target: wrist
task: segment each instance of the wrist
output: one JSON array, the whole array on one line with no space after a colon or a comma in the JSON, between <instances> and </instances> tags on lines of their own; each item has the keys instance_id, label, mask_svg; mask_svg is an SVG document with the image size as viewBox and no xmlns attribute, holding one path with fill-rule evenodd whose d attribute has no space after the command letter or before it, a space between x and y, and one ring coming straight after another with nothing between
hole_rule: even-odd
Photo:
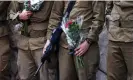
<instances>
[{"instance_id":1,"label":"wrist","mask_svg":"<svg viewBox=\"0 0 133 80\"><path fill-rule=\"evenodd\" d=\"M85 41L89 44L93 43L91 42L93 41L88 38L86 38Z\"/></svg>"},{"instance_id":2,"label":"wrist","mask_svg":"<svg viewBox=\"0 0 133 80\"><path fill-rule=\"evenodd\" d=\"M22 18L22 13L20 12L18 16L18 20L22 20L22 19L21 16Z\"/></svg>"}]
</instances>

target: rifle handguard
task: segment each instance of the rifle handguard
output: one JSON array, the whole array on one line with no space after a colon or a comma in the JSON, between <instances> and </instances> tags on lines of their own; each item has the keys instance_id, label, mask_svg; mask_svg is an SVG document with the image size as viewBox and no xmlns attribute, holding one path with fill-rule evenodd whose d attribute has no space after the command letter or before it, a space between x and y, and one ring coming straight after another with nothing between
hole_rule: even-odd
<instances>
[{"instance_id":1,"label":"rifle handguard","mask_svg":"<svg viewBox=\"0 0 133 80\"><path fill-rule=\"evenodd\" d=\"M43 63L47 60L49 62L50 62L50 58L49 57L53 49L53 45L51 43L47 46L46 50L43 55L41 59L42 64Z\"/></svg>"}]
</instances>

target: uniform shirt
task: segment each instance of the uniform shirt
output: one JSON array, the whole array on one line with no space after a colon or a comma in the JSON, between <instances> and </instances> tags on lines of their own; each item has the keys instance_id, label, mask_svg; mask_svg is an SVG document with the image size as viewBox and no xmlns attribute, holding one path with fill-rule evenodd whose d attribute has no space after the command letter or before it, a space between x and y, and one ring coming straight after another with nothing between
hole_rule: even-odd
<instances>
[{"instance_id":1,"label":"uniform shirt","mask_svg":"<svg viewBox=\"0 0 133 80\"><path fill-rule=\"evenodd\" d=\"M82 28L81 28L84 33L84 37L91 39L92 41L96 41L98 40L98 36L102 29L104 21L105 7L105 2L97 1L76 1L76 2L70 14L70 17L68 18L72 19L76 19L77 17L82 15L84 18L84 19L83 23ZM63 11L64 13L67 7L68 3L68 2L61 1L63 2L61 2L57 1L59 2L54 2L53 8L51 13L48 29L47 39L50 39L51 34L53 30L54 29L56 28L61 20L61 17L63 17ZM64 32L61 36L61 40L60 43L63 47L68 48L68 46L65 34Z\"/></svg>"},{"instance_id":2,"label":"uniform shirt","mask_svg":"<svg viewBox=\"0 0 133 80\"><path fill-rule=\"evenodd\" d=\"M7 25L8 27L7 22L7 10L9 6L10 2L11 1L0 1L0 37L7 35L8 35L8 30Z\"/></svg>"},{"instance_id":3,"label":"uniform shirt","mask_svg":"<svg viewBox=\"0 0 133 80\"><path fill-rule=\"evenodd\" d=\"M28 37L21 35L16 36L18 37L18 41L17 44L18 48L25 50L29 50L27 49L33 50L41 48L43 48L44 44L46 40L46 35L48 24L50 14L52 9L53 3L53 1L44 1L39 11L35 12L33 12L33 14L30 18L30 25L28 27L28 35L29 33L30 37ZM23 1L22 3L18 2L15 2L15 4L17 3L19 4L17 11L22 11L23 7ZM13 3L14 5L14 2Z\"/></svg>"},{"instance_id":4,"label":"uniform shirt","mask_svg":"<svg viewBox=\"0 0 133 80\"><path fill-rule=\"evenodd\" d=\"M126 42L132 42L133 40L133 2L131 1L114 1L113 4L113 8L111 14L111 16L109 24L109 36L108 34L109 40L115 41Z\"/></svg>"}]
</instances>

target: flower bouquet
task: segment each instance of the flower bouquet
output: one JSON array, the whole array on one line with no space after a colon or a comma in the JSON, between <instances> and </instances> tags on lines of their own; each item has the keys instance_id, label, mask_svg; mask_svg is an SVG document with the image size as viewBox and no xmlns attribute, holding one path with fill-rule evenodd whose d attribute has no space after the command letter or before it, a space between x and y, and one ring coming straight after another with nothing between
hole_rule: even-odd
<instances>
[{"instance_id":1,"label":"flower bouquet","mask_svg":"<svg viewBox=\"0 0 133 80\"><path fill-rule=\"evenodd\" d=\"M84 40L85 39L82 32L81 33L81 28L83 21L83 16L80 16L79 18L78 16L76 20L70 20L66 18L63 18L62 25L61 27L64 32L66 35L67 41L69 45L69 50L70 50L69 54L73 54L76 52L74 51L79 45L80 47L80 45ZM76 64L78 68L84 67L83 56L76 56Z\"/></svg>"}]
</instances>

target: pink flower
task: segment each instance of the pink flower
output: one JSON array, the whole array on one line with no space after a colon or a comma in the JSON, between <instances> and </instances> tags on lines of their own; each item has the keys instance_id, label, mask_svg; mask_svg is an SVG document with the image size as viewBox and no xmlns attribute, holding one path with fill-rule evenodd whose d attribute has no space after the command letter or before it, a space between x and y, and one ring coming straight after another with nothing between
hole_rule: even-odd
<instances>
[{"instance_id":1,"label":"pink flower","mask_svg":"<svg viewBox=\"0 0 133 80\"><path fill-rule=\"evenodd\" d=\"M70 24L71 25L73 23L70 19L68 22L66 22L65 28L68 28Z\"/></svg>"}]
</instances>

